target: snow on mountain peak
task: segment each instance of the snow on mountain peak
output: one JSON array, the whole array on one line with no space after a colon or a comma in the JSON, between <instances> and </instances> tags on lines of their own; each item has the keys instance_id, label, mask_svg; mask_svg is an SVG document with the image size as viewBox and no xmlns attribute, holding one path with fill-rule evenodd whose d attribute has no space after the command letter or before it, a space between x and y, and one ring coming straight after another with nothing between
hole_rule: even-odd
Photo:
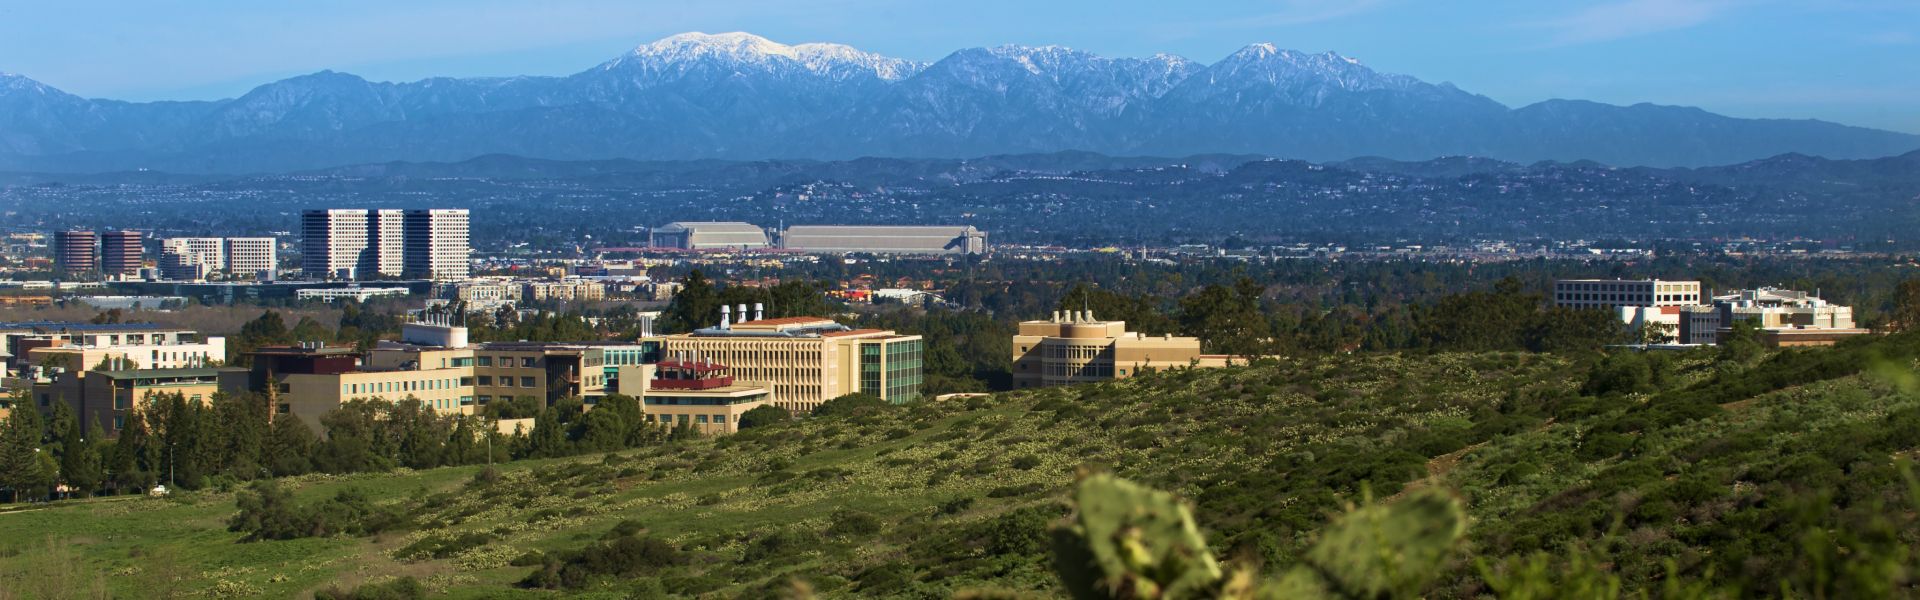
<instances>
[{"instance_id":1,"label":"snow on mountain peak","mask_svg":"<svg viewBox=\"0 0 1920 600\"><path fill-rule=\"evenodd\" d=\"M765 65L787 61L797 63L808 71L835 79L867 73L884 80L897 80L917 72L925 64L866 52L842 44L824 43L782 44L751 33L735 32L712 34L701 32L688 32L667 37L638 47L629 55L608 63L602 68L611 68L628 60L675 62L688 62L704 60L720 60L732 63Z\"/></svg>"}]
</instances>

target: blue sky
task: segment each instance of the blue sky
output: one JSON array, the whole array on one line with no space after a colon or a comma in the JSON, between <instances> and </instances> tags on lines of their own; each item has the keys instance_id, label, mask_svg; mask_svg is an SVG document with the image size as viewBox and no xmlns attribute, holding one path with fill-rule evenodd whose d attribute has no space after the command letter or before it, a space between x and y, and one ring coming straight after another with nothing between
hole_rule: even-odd
<instances>
[{"instance_id":1,"label":"blue sky","mask_svg":"<svg viewBox=\"0 0 1920 600\"><path fill-rule=\"evenodd\" d=\"M749 31L786 43L828 40L894 56L933 61L958 48L1004 44L1059 44L1114 56L1142 56L1164 51L1210 63L1249 43L1268 42L1305 51L1336 50L1381 70L1454 84L1514 106L1554 98L1689 105L1736 116L1813 118L1920 133L1920 0L1295 0L1108 1L986 0L623 1L609 0L341 0L313 2L242 0L0 0L0 71L20 73L79 95L134 100L227 98L274 79L326 68L379 80L411 80L431 76L563 74L579 71L647 41L685 31Z\"/></svg>"}]
</instances>

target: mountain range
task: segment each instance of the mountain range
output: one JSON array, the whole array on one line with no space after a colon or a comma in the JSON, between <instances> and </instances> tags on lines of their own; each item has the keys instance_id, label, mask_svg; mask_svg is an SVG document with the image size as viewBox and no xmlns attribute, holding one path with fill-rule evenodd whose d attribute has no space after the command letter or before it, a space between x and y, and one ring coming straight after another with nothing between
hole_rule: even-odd
<instances>
[{"instance_id":1,"label":"mountain range","mask_svg":"<svg viewBox=\"0 0 1920 600\"><path fill-rule=\"evenodd\" d=\"M138 103L77 97L20 75L0 74L0 170L75 172L145 169L187 173L277 172L389 161L457 161L493 153L562 160L623 158L644 160L895 157L957 157L1078 150L1121 155L1257 154L1325 162L1368 156L1408 161L1459 154L1520 162L1593 160L1610 165L1671 167L1728 164L1793 152L1838 159L1886 156L1920 148L1920 136L1809 120L1738 119L1687 107L1549 100L1516 109L1448 84L1374 71L1351 57L1253 44L1209 65L1166 54L1143 58L1110 58L1056 46L963 49L931 63L887 57L836 44L785 45L746 33L689 33L663 38L577 74L561 77L435 78L403 83L376 82L326 70L262 85L235 99Z\"/></svg>"}]
</instances>

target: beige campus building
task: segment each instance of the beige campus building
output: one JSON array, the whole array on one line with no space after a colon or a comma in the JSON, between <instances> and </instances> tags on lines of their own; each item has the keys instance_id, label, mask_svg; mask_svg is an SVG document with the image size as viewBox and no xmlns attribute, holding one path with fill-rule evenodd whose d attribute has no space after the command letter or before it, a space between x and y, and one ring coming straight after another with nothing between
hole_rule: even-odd
<instances>
[{"instance_id":1,"label":"beige campus building","mask_svg":"<svg viewBox=\"0 0 1920 600\"><path fill-rule=\"evenodd\" d=\"M1232 358L1222 355L1203 355L1199 338L1167 335L1153 336L1127 331L1125 321L1105 321L1095 318L1091 311L1056 311L1049 320L1022 321L1012 343L1013 381L1015 389L1099 382L1135 376L1144 371L1180 368L1226 366Z\"/></svg>"},{"instance_id":2,"label":"beige campus building","mask_svg":"<svg viewBox=\"0 0 1920 600\"><path fill-rule=\"evenodd\" d=\"M659 339L668 358L728 364L731 375L745 381L763 382L772 387L775 405L799 413L808 412L826 400L862 391L896 404L917 400L922 382L923 337L876 329L854 329L822 317L796 317L746 320L736 324L729 323L731 311L718 326ZM738 314L747 315L743 304Z\"/></svg>"},{"instance_id":3,"label":"beige campus building","mask_svg":"<svg viewBox=\"0 0 1920 600\"><path fill-rule=\"evenodd\" d=\"M276 414L295 416L318 430L320 418L348 401L416 399L438 413L470 415L492 401L528 396L548 405L561 398L579 396L590 402L604 394L606 377L598 345L552 343L492 343L469 345L465 327L414 322L403 327L402 342L383 341L365 353L348 347L301 346L260 348L251 353L254 360L251 385L258 390L270 385L277 386Z\"/></svg>"},{"instance_id":4,"label":"beige campus building","mask_svg":"<svg viewBox=\"0 0 1920 600\"><path fill-rule=\"evenodd\" d=\"M749 410L774 403L774 391L768 384L737 380L732 376L730 367L724 364L686 360L669 360L655 364L622 366L618 393L635 397L642 403L645 422L665 428L686 427L705 435L737 433L741 419Z\"/></svg>"}]
</instances>

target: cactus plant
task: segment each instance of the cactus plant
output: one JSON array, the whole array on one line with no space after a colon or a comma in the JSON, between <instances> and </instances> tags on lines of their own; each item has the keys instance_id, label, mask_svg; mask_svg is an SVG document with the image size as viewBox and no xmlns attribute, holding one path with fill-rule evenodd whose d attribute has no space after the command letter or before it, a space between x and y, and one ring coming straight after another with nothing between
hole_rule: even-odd
<instances>
[{"instance_id":1,"label":"cactus plant","mask_svg":"<svg viewBox=\"0 0 1920 600\"><path fill-rule=\"evenodd\" d=\"M1392 503L1375 503L1369 498L1357 507L1351 507L1324 529L1304 558L1332 591L1347 597L1416 597L1444 568L1446 559L1466 533L1467 519L1461 500L1449 494L1432 488L1424 488Z\"/></svg>"},{"instance_id":2,"label":"cactus plant","mask_svg":"<svg viewBox=\"0 0 1920 600\"><path fill-rule=\"evenodd\" d=\"M1186 507L1169 493L1147 488L1106 473L1082 478L1073 496L1078 511L1071 524L1054 530L1056 569L1073 597L1083 599L1169 599L1215 596L1224 580L1220 566L1211 553Z\"/></svg>"},{"instance_id":3,"label":"cactus plant","mask_svg":"<svg viewBox=\"0 0 1920 600\"><path fill-rule=\"evenodd\" d=\"M1082 600L1169 600L1211 598L1240 600L1265 599L1417 597L1444 569L1446 559L1464 536L1468 522L1459 499L1433 488L1420 489L1393 503L1374 503L1369 495L1330 523L1306 554L1304 564L1289 569L1277 579L1259 580L1250 568L1225 571L1211 554L1187 507L1170 494L1105 474L1083 477L1072 496L1078 511L1070 522L1053 530L1055 569L1072 597Z\"/></svg>"}]
</instances>

